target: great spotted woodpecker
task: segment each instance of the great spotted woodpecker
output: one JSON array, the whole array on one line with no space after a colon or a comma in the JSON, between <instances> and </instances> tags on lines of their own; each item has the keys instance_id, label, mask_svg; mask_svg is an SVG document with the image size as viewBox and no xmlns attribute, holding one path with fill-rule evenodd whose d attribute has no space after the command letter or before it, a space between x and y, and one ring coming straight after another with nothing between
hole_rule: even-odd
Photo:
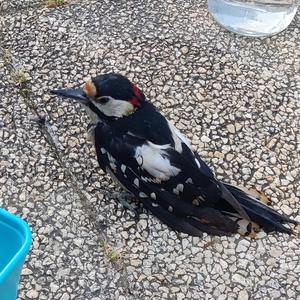
<instances>
[{"instance_id":1,"label":"great spotted woodpecker","mask_svg":"<svg viewBox=\"0 0 300 300\"><path fill-rule=\"evenodd\" d=\"M83 89L64 89L52 91L54 94L77 100L86 109L91 119L89 130L96 149L97 157L101 168L108 173L122 186L142 202L145 207L174 230L198 236L205 232L215 235L226 235L238 232L245 235L254 236L258 228L262 227L266 232L277 231L291 234L292 230L281 224L288 223L298 224L297 222L279 213L262 203L257 196L252 195L246 191L218 180L208 166L192 148L188 140L148 101L143 93L137 86L122 75L112 73L97 76L84 84Z\"/></svg>"}]
</instances>

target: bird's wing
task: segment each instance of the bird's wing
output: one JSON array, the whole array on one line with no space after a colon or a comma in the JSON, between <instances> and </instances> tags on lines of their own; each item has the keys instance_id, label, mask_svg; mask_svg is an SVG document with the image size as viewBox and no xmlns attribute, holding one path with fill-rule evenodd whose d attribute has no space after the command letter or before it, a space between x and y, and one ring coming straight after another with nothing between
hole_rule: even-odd
<instances>
[{"instance_id":1,"label":"bird's wing","mask_svg":"<svg viewBox=\"0 0 300 300\"><path fill-rule=\"evenodd\" d=\"M113 174L122 185L140 199L146 207L171 227L174 229L196 235L197 232L204 231L214 234L223 234L236 231L236 224L213 208L205 207L201 207L191 201L194 197L200 194L205 202L213 201L213 198L219 198L222 192L218 187L218 182L204 175L199 171L200 166L196 163L195 159L190 162L190 156L186 156L185 152L190 149L184 144L182 145L183 149L181 154L169 145L158 145L129 133L125 134L119 134L106 124L99 124L95 129L95 143L97 155L101 166L105 168L108 172Z\"/></svg>"}]
</instances>

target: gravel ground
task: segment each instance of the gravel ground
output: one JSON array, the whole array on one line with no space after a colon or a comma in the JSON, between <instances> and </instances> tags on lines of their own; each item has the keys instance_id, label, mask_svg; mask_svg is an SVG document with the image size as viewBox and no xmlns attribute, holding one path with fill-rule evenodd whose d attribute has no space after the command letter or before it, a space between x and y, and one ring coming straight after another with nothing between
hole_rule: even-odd
<instances>
[{"instance_id":1,"label":"gravel ground","mask_svg":"<svg viewBox=\"0 0 300 300\"><path fill-rule=\"evenodd\" d=\"M33 244L22 274L18 299L100 300L105 299L300 299L299 237L261 232L255 240L239 237L212 237L205 234L201 239L173 232L146 211L135 221L134 216L123 208L117 199L121 191L98 169L93 147L86 139L87 118L81 108L47 93L50 88L80 85L93 74L111 71L121 72L143 87L145 93L192 141L193 145L221 178L236 184L257 188L269 196L275 209L285 213L300 221L299 184L299 120L300 62L300 13L286 31L274 37L265 39L253 39L236 36L220 28L208 13L205 1L185 0L169 1L107 1L71 1L62 7L50 8L40 1L0 1L0 8L2 13L0 39L0 90L1 94L0 115L0 205L28 220L33 232Z\"/></svg>"}]
</instances>

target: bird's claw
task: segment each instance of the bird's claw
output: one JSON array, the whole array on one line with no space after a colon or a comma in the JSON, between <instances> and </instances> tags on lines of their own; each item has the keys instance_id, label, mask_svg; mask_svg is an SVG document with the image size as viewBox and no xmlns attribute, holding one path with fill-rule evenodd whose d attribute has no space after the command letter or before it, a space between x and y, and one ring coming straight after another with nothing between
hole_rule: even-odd
<instances>
[{"instance_id":1,"label":"bird's claw","mask_svg":"<svg viewBox=\"0 0 300 300\"><path fill-rule=\"evenodd\" d=\"M139 220L139 216L141 212L141 208L138 206L131 203L134 198L135 200L135 198L132 194L128 193L121 193L123 194L119 194L117 197L119 201L125 209L127 209L134 214L134 218L137 222Z\"/></svg>"}]
</instances>

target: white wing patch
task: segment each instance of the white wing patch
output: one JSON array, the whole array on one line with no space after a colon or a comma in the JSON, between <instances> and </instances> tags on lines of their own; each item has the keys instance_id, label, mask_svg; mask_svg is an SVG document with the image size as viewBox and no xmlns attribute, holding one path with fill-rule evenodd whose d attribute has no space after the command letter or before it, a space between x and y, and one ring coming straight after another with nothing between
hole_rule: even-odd
<instances>
[{"instance_id":1,"label":"white wing patch","mask_svg":"<svg viewBox=\"0 0 300 300\"><path fill-rule=\"evenodd\" d=\"M179 195L180 192L183 192L184 186L183 184L179 184L176 186L177 187L173 189L173 193L177 195Z\"/></svg>"},{"instance_id":2,"label":"white wing patch","mask_svg":"<svg viewBox=\"0 0 300 300\"><path fill-rule=\"evenodd\" d=\"M192 178L188 178L186 181L186 183L193 184L193 182Z\"/></svg>"},{"instance_id":3,"label":"white wing patch","mask_svg":"<svg viewBox=\"0 0 300 300\"><path fill-rule=\"evenodd\" d=\"M168 122L169 128L172 134L172 137L174 142L174 146L175 150L179 152L180 154L182 151L182 143L186 144L191 150L192 148L190 143L187 139L183 134L181 134L179 130L169 121Z\"/></svg>"},{"instance_id":4,"label":"white wing patch","mask_svg":"<svg viewBox=\"0 0 300 300\"><path fill-rule=\"evenodd\" d=\"M140 199L141 198L147 198L148 197L145 193L141 192L139 194Z\"/></svg>"},{"instance_id":5,"label":"white wing patch","mask_svg":"<svg viewBox=\"0 0 300 300\"><path fill-rule=\"evenodd\" d=\"M115 163L116 161L114 157L110 154L107 152L107 156L109 160L110 164L109 162L111 168L115 173L116 171L116 169L117 167Z\"/></svg>"},{"instance_id":6,"label":"white wing patch","mask_svg":"<svg viewBox=\"0 0 300 300\"><path fill-rule=\"evenodd\" d=\"M123 163L121 166L121 170L124 174L126 170L126 167Z\"/></svg>"},{"instance_id":7,"label":"white wing patch","mask_svg":"<svg viewBox=\"0 0 300 300\"><path fill-rule=\"evenodd\" d=\"M138 178L135 178L133 182L136 187L139 187L139 182Z\"/></svg>"},{"instance_id":8,"label":"white wing patch","mask_svg":"<svg viewBox=\"0 0 300 300\"><path fill-rule=\"evenodd\" d=\"M177 176L182 170L172 165L171 164L169 159L168 154L165 150L169 148L169 145L159 145L149 142L136 148L135 158L140 167L145 170L154 177L159 180L164 181L168 180L173 176Z\"/></svg>"},{"instance_id":9,"label":"white wing patch","mask_svg":"<svg viewBox=\"0 0 300 300\"><path fill-rule=\"evenodd\" d=\"M153 191L150 195L151 198L155 200L156 200L156 195Z\"/></svg>"},{"instance_id":10,"label":"white wing patch","mask_svg":"<svg viewBox=\"0 0 300 300\"><path fill-rule=\"evenodd\" d=\"M141 176L142 181L146 182L159 183L157 184L161 183L161 180L157 178L153 178Z\"/></svg>"}]
</instances>

